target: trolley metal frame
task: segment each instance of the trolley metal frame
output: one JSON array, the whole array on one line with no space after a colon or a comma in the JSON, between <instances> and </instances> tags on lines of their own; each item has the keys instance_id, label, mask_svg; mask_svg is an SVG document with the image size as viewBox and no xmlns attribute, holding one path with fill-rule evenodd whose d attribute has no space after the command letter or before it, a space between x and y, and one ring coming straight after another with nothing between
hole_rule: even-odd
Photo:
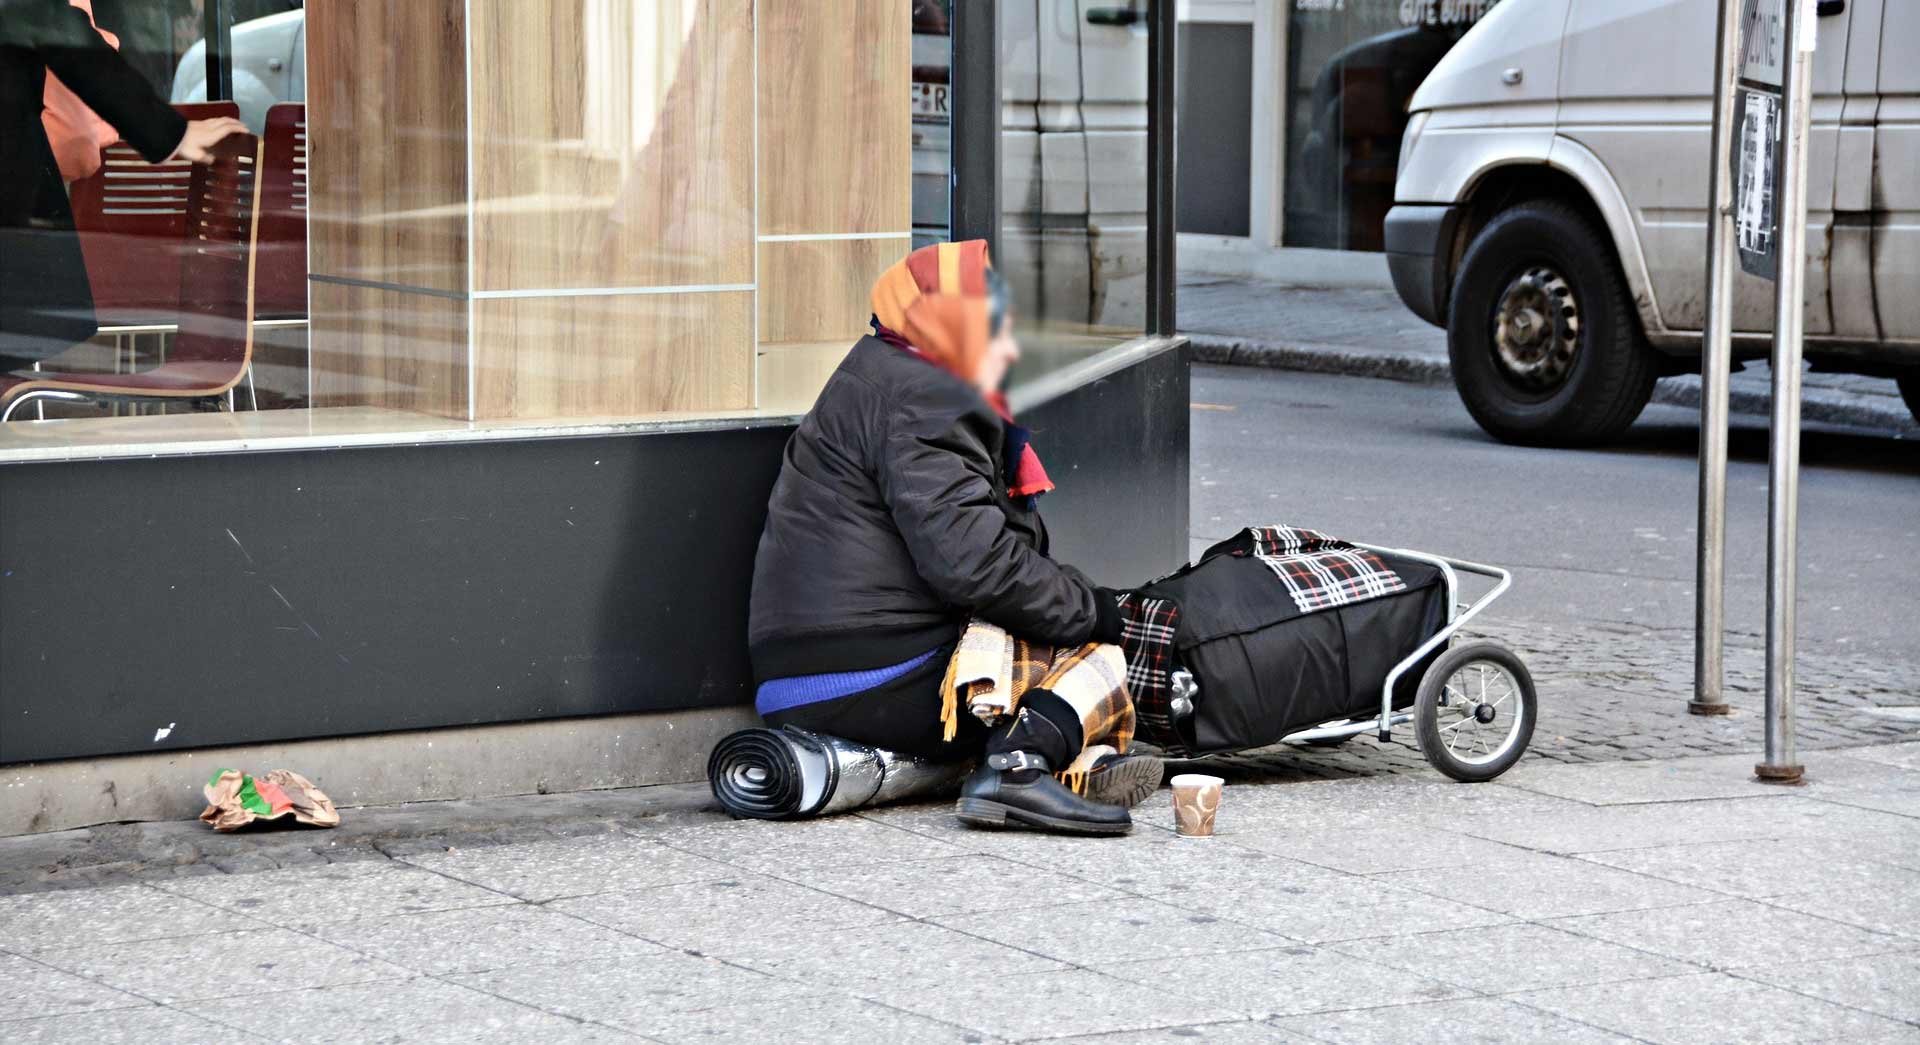
<instances>
[{"instance_id":1,"label":"trolley metal frame","mask_svg":"<svg viewBox=\"0 0 1920 1045\"><path fill-rule=\"evenodd\" d=\"M1395 712L1392 707L1394 690L1400 678L1422 660L1449 642L1461 628L1511 588L1512 573L1503 568L1415 551L1353 542L1355 546L1389 556L1405 558L1430 564L1441 571L1447 592L1447 623L1395 666L1388 674L1382 688L1380 715L1377 720L1370 717L1336 725L1325 725L1287 735L1279 742L1293 743L1350 737L1376 728L1379 741L1390 740L1392 726L1412 722L1414 711ZM1460 603L1459 573L1471 574L1496 580L1493 588L1463 608Z\"/></svg>"}]
</instances>

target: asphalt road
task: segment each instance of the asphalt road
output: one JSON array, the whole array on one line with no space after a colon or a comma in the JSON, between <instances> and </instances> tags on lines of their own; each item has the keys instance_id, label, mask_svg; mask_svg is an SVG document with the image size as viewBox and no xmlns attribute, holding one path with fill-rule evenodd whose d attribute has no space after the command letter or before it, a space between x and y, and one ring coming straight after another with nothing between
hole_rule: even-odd
<instances>
[{"instance_id":1,"label":"asphalt road","mask_svg":"<svg viewBox=\"0 0 1920 1045\"><path fill-rule=\"evenodd\" d=\"M1517 571L1514 592L1488 612L1505 621L1568 624L1601 621L1690 630L1693 624L1697 479L1697 414L1678 407L1653 405L1618 446L1600 451L1537 450L1500 445L1476 428L1450 387L1250 368L1201 366L1194 369L1192 466L1194 551L1251 523L1290 523L1347 537L1507 565ZM1800 641L1805 648L1920 662L1920 443L1883 433L1810 424L1804 434L1801 497ZM1728 609L1730 630L1757 637L1765 625L1767 434L1763 419L1735 417L1729 478Z\"/></svg>"}]
</instances>

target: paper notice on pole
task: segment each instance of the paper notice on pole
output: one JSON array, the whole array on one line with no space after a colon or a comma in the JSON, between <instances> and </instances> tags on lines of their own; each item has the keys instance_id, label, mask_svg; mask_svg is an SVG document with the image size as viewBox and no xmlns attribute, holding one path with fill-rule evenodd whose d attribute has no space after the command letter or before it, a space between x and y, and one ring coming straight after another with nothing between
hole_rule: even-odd
<instances>
[{"instance_id":1,"label":"paper notice on pole","mask_svg":"<svg viewBox=\"0 0 1920 1045\"><path fill-rule=\"evenodd\" d=\"M1738 113L1735 208L1736 241L1742 270L1771 280L1777 275L1775 180L1780 100L1770 93L1741 89Z\"/></svg>"},{"instance_id":2,"label":"paper notice on pole","mask_svg":"<svg viewBox=\"0 0 1920 1045\"><path fill-rule=\"evenodd\" d=\"M1790 0L1744 0L1743 12L1740 26L1742 55L1740 77L1745 80L1778 88L1784 83L1785 5ZM1813 10L1811 2L1806 10Z\"/></svg>"}]
</instances>

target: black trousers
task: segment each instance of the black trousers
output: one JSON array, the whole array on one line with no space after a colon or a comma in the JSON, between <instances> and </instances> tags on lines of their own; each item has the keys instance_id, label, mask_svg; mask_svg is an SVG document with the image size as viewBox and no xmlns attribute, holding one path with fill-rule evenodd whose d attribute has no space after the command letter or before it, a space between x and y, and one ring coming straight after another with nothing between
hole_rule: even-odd
<instances>
[{"instance_id":1,"label":"black trousers","mask_svg":"<svg viewBox=\"0 0 1920 1045\"><path fill-rule=\"evenodd\" d=\"M960 761L978 756L986 743L987 728L971 715L963 714L954 741L943 741L940 688L952 649L945 646L923 664L889 683L860 693L777 712L764 716L771 726L791 725L863 744L940 761Z\"/></svg>"},{"instance_id":2,"label":"black trousers","mask_svg":"<svg viewBox=\"0 0 1920 1045\"><path fill-rule=\"evenodd\" d=\"M952 648L944 646L926 663L886 685L844 697L774 713L765 718L774 727L790 725L862 744L939 761L960 761L991 753L1026 750L1047 758L1052 766L1063 768L1080 753L1084 739L1079 714L1064 700L1046 689L1028 689L1021 702L1022 714L1010 723L991 730L962 708L954 740L943 741L944 725L940 720L942 700L940 690Z\"/></svg>"}]
</instances>

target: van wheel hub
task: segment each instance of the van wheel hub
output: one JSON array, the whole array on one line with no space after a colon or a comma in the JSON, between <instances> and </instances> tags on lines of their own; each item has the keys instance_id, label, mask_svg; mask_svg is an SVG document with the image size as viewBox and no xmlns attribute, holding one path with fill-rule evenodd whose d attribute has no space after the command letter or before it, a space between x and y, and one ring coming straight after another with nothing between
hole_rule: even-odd
<instances>
[{"instance_id":1,"label":"van wheel hub","mask_svg":"<svg viewBox=\"0 0 1920 1045\"><path fill-rule=\"evenodd\" d=\"M1540 392L1557 388L1567 380L1577 354L1579 335L1579 308L1570 285L1557 271L1545 266L1534 266L1516 275L1500 296L1495 313L1495 354L1505 377L1523 388Z\"/></svg>"}]
</instances>

